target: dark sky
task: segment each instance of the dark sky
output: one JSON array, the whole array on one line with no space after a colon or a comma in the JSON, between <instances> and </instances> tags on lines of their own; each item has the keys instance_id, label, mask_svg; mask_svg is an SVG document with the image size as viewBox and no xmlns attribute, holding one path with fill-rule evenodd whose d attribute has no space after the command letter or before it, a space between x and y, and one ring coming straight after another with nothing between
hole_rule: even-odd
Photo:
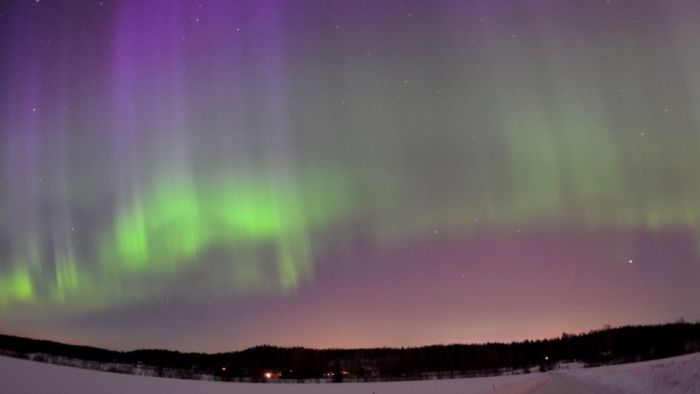
<instances>
[{"instance_id":1,"label":"dark sky","mask_svg":"<svg viewBox=\"0 0 700 394\"><path fill-rule=\"evenodd\" d=\"M226 351L263 343L322 347L399 346L454 342L504 341L551 336L614 325L700 319L700 22L700 5L695 1L399 1L15 0L0 3L0 331L112 348L161 347L184 350Z\"/></svg>"}]
</instances>

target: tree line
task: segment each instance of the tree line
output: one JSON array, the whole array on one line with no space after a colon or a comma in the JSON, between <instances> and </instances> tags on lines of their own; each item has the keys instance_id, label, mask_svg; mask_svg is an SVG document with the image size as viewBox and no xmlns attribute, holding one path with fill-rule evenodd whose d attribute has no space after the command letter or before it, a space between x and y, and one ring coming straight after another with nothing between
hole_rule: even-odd
<instances>
[{"instance_id":1,"label":"tree line","mask_svg":"<svg viewBox=\"0 0 700 394\"><path fill-rule=\"evenodd\" d=\"M155 349L128 351L117 351L4 335L0 335L0 347L4 354L27 358L31 355L85 361L81 364L93 369L98 363L132 368L109 367L118 373L144 369L155 375L194 378L205 376L218 380L249 381L305 381L309 380L342 381L417 379L447 377L492 375L512 371L528 372L532 368L545 370L562 361L578 361L593 365L639 361L674 356L700 350L700 323L680 322L658 325L609 327L580 334L563 334L558 338L507 343L456 344L401 348L315 349L296 347L287 348L267 345L258 346L240 351L212 354L183 352Z\"/></svg>"}]
</instances>

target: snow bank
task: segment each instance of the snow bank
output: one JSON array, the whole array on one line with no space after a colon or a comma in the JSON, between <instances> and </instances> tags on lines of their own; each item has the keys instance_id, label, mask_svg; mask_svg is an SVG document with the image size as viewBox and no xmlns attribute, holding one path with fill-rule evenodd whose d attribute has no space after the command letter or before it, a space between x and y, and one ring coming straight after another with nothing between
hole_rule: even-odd
<instances>
[{"instance_id":1,"label":"snow bank","mask_svg":"<svg viewBox=\"0 0 700 394\"><path fill-rule=\"evenodd\" d=\"M664 359L635 363L584 369L558 371L564 374L586 381L591 381L604 386L611 391L617 392L646 394L651 393L700 393L700 352L687 355Z\"/></svg>"}]
</instances>

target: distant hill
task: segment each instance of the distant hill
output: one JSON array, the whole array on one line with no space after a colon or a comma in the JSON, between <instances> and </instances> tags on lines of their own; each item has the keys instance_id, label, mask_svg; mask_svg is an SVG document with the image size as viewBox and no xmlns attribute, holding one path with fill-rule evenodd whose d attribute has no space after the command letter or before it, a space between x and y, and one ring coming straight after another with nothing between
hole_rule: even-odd
<instances>
[{"instance_id":1,"label":"distant hill","mask_svg":"<svg viewBox=\"0 0 700 394\"><path fill-rule=\"evenodd\" d=\"M609 327L581 334L564 334L558 338L508 343L456 344L403 348L334 349L285 348L265 345L234 352L210 354L147 349L122 352L5 335L0 335L0 353L9 356L117 372L196 379L248 381L290 380L299 381L363 381L419 379L492 375L513 372L526 373L533 369L546 370L563 361L580 361L590 365L612 364L675 356L700 350L700 323L681 322L659 325Z\"/></svg>"}]
</instances>

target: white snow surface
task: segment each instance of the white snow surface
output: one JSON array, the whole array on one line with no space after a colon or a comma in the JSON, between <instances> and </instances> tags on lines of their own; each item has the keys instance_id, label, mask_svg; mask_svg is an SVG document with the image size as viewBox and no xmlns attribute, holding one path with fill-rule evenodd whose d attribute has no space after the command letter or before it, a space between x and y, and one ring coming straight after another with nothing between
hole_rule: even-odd
<instances>
[{"instance_id":1,"label":"white snow surface","mask_svg":"<svg viewBox=\"0 0 700 394\"><path fill-rule=\"evenodd\" d=\"M700 393L700 352L687 355L643 362L593 368L561 371L562 372L554 372L582 382L590 382L605 388L610 392L617 393L666 393L670 394L693 393Z\"/></svg>"},{"instance_id":2,"label":"white snow surface","mask_svg":"<svg viewBox=\"0 0 700 394\"><path fill-rule=\"evenodd\" d=\"M315 394L319 393L340 394L356 393L365 394L418 394L487 393L510 394L589 393L700 393L700 352L688 355L645 362L586 369L557 370L544 374L538 373L519 375L462 379L402 382L322 384L248 383L210 382L139 376L95 371L0 356L0 393L51 393L62 394L103 393L107 394L124 393L149 393L254 394Z\"/></svg>"}]
</instances>

